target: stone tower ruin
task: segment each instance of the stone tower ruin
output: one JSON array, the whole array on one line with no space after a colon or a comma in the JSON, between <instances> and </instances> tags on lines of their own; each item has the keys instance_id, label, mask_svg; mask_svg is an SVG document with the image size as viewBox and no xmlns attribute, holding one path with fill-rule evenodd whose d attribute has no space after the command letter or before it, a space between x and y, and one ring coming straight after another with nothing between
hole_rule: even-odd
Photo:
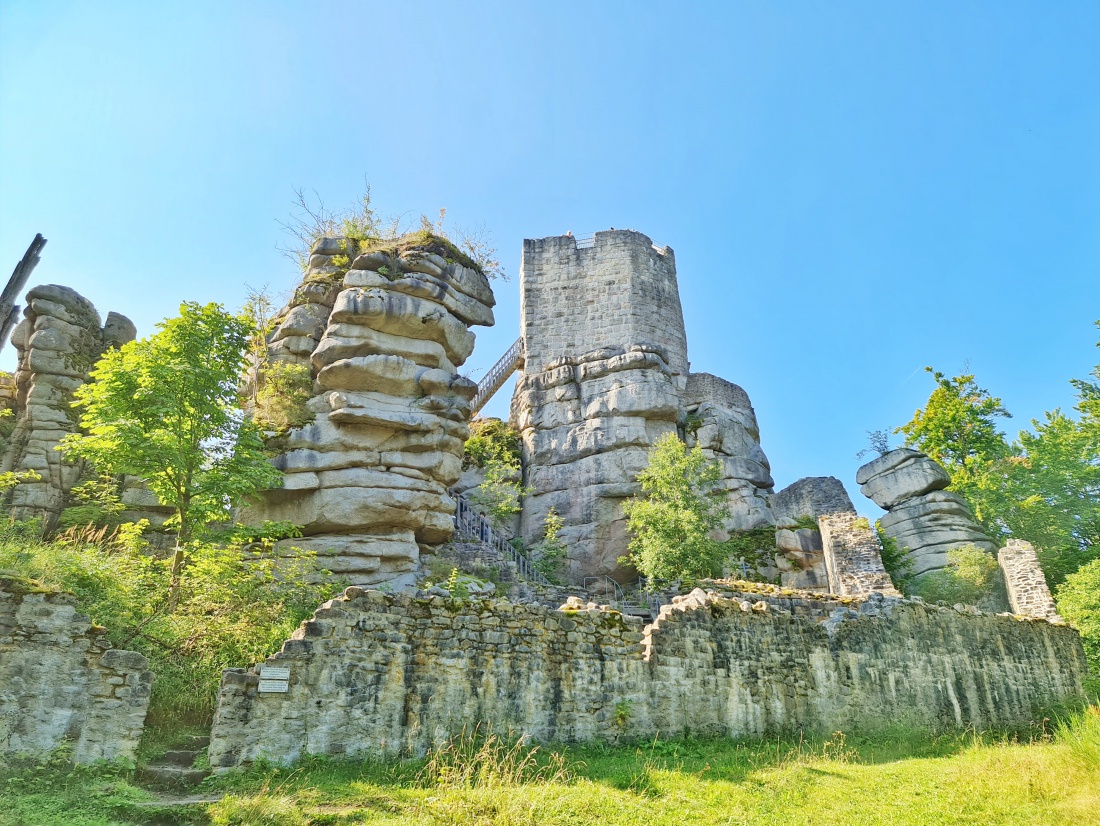
<instances>
[{"instance_id":1,"label":"stone tower ruin","mask_svg":"<svg viewBox=\"0 0 1100 826\"><path fill-rule=\"evenodd\" d=\"M755 415L744 389L712 375L691 373L673 251L632 230L609 230L581 240L569 235L524 241L521 275L521 334L526 354L512 399L511 418L522 435L524 483L531 491L523 503L521 529L526 542L537 540L550 507L563 517L562 537L570 549L570 577L625 575L617 560L626 553L628 539L622 504L637 491L636 474L647 465L649 448L665 433L680 433L691 445L697 440L711 457L720 460L733 517L728 527L742 529L772 524L767 497L773 486L767 459L761 449Z\"/></svg>"}]
</instances>

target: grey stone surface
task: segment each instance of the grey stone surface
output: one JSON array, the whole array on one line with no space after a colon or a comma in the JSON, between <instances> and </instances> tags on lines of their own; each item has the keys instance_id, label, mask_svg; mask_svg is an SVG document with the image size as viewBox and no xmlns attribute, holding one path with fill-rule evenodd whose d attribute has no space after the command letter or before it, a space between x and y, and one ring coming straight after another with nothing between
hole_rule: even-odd
<instances>
[{"instance_id":1,"label":"grey stone surface","mask_svg":"<svg viewBox=\"0 0 1100 826\"><path fill-rule=\"evenodd\" d=\"M856 475L863 492L888 511L879 520L884 533L895 541L913 563L913 572L918 575L947 567L949 550L970 544L991 554L995 553L996 546L983 531L963 498L959 494L942 489L951 481L945 470L922 453L907 449L898 449L884 455L860 468Z\"/></svg>"},{"instance_id":2,"label":"grey stone surface","mask_svg":"<svg viewBox=\"0 0 1100 826\"><path fill-rule=\"evenodd\" d=\"M996 556L1004 578L1009 604L1014 614L1041 618L1054 622L1062 621L1040 566L1034 547L1027 541L1011 538Z\"/></svg>"},{"instance_id":3,"label":"grey stone surface","mask_svg":"<svg viewBox=\"0 0 1100 826\"><path fill-rule=\"evenodd\" d=\"M982 729L1026 723L1035 708L1079 694L1086 664L1077 633L1066 625L933 607L875 594L865 600L824 598L762 586L757 593L697 590L673 600L650 626L579 599L565 600L564 611L491 600L458 601L441 596L391 596L354 587L321 607L265 665L290 669L287 693L259 693L259 668L229 670L223 678L209 752L214 769L223 770L262 759L287 764L309 753L349 757L424 753L429 746L481 725L546 742L651 740L655 735L745 737L791 729L830 732L857 724L863 730L900 725L937 729L946 724ZM631 714L616 721L616 709L628 702Z\"/></svg>"},{"instance_id":4,"label":"grey stone surface","mask_svg":"<svg viewBox=\"0 0 1100 826\"><path fill-rule=\"evenodd\" d=\"M879 540L868 520L853 513L840 512L820 516L818 520L830 593L841 596L865 597L873 593L897 597L901 596L894 586L883 565Z\"/></svg>"},{"instance_id":5,"label":"grey stone surface","mask_svg":"<svg viewBox=\"0 0 1100 826\"><path fill-rule=\"evenodd\" d=\"M726 529L740 530L772 524L767 498L773 486L768 460L760 448L756 416L744 390L715 376L688 373L686 337L679 298L673 251L632 230L598 232L590 245L580 245L569 235L525 241L521 277L521 330L527 355L512 398L511 420L523 437L524 483L534 491L524 501L520 530L528 543L539 538L546 514L552 506L566 523L561 536L570 547L569 576L574 582L594 574L632 580L634 573L621 567L617 559L626 554L628 537L621 504L636 492L635 475L647 465L649 448L665 434L678 433L720 463L732 516Z\"/></svg>"},{"instance_id":6,"label":"grey stone surface","mask_svg":"<svg viewBox=\"0 0 1100 826\"><path fill-rule=\"evenodd\" d=\"M26 583L0 577L0 755L44 757L68 743L74 760L81 763L122 758L134 759L149 702L152 678L146 658L139 653L111 648L100 629L92 627L87 617L76 612L74 597L65 594L28 592Z\"/></svg>"},{"instance_id":7,"label":"grey stone surface","mask_svg":"<svg viewBox=\"0 0 1100 826\"><path fill-rule=\"evenodd\" d=\"M24 317L11 334L17 352L18 364L14 377L14 401L15 429L5 451L0 470L37 472L40 479L21 483L12 491L11 516L20 520L39 518L47 530L52 528L65 505L68 491L80 479L85 463L66 460L56 448L64 437L78 431L79 414L71 406L74 391L87 380L89 371L107 348L124 344L134 338L136 331L132 321L112 311L103 326L93 304L70 288L57 285L40 285L27 292Z\"/></svg>"},{"instance_id":8,"label":"grey stone surface","mask_svg":"<svg viewBox=\"0 0 1100 826\"><path fill-rule=\"evenodd\" d=\"M473 348L474 337L467 324L492 324L492 294L483 275L430 253L412 249L400 256L377 253L356 254L345 239L322 239L315 247L310 267L292 302L280 314L270 345L273 358L309 366L315 394L309 402L314 421L278 436L281 449L273 462L285 475L283 488L265 492L241 515L245 521L288 520L302 527L306 538L279 542L276 550L291 556L301 549L317 553L319 563L335 575L354 583L406 588L414 584L420 546L435 546L452 538L454 502L446 491L460 478L463 445L469 434L470 403L477 386L456 372ZM348 271L334 266L331 250L344 248L353 264Z\"/></svg>"},{"instance_id":9,"label":"grey stone surface","mask_svg":"<svg viewBox=\"0 0 1100 826\"><path fill-rule=\"evenodd\" d=\"M942 467L922 453L907 449L896 449L861 467L857 473L857 480L861 486L861 492L881 507L888 510L900 503L936 490L942 490L950 484L950 476Z\"/></svg>"}]
</instances>

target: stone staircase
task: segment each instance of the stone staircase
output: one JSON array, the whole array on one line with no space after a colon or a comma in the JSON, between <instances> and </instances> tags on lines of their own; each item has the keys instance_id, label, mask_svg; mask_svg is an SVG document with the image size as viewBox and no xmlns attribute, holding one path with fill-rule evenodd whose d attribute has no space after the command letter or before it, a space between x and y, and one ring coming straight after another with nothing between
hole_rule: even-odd
<instances>
[{"instance_id":1,"label":"stone staircase","mask_svg":"<svg viewBox=\"0 0 1100 826\"><path fill-rule=\"evenodd\" d=\"M139 770L137 779L144 785L160 789L180 789L195 786L212 773L209 769L195 768L194 765L202 750L209 745L210 736L190 736L181 743L179 748L167 751L163 756Z\"/></svg>"},{"instance_id":2,"label":"stone staircase","mask_svg":"<svg viewBox=\"0 0 1100 826\"><path fill-rule=\"evenodd\" d=\"M523 366L525 354L524 340L521 336L493 366L486 375L478 384L477 391L471 403L472 415L476 415L504 384L515 371Z\"/></svg>"},{"instance_id":3,"label":"stone staircase","mask_svg":"<svg viewBox=\"0 0 1100 826\"><path fill-rule=\"evenodd\" d=\"M519 577L539 585L552 586L549 580L535 568L531 560L502 538L492 527L488 520L481 516L472 502L463 495L451 490L450 495L456 500L456 510L454 515L456 540L473 541L488 545L503 559L513 564Z\"/></svg>"}]
</instances>

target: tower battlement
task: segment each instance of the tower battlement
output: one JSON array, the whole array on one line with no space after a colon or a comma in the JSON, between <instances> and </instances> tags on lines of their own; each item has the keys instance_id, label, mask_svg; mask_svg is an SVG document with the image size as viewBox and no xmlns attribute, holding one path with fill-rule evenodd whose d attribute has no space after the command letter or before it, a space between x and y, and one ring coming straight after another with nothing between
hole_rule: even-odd
<instances>
[{"instance_id":1,"label":"tower battlement","mask_svg":"<svg viewBox=\"0 0 1100 826\"><path fill-rule=\"evenodd\" d=\"M600 348L645 343L659 343L669 351L668 365L675 374L687 375L687 346L677 281L674 250L654 244L647 235L631 230L611 230L595 233L590 242L568 235L524 240L520 280L521 302L521 332L529 355L525 374L543 373L549 363L562 358L573 358Z\"/></svg>"}]
</instances>

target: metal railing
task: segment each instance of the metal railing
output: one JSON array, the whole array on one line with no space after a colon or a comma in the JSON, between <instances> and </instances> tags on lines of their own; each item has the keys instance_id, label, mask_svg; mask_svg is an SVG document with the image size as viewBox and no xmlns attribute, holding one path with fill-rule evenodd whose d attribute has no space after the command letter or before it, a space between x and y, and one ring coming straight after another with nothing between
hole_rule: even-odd
<instances>
[{"instance_id":1,"label":"metal railing","mask_svg":"<svg viewBox=\"0 0 1100 826\"><path fill-rule=\"evenodd\" d=\"M456 534L487 545L495 550L505 559L514 563L519 577L537 584L551 586L552 584L544 575L535 569L531 560L498 535L493 529L489 521L483 517L466 497L451 490L450 494L456 501L456 509L454 519Z\"/></svg>"},{"instance_id":2,"label":"metal railing","mask_svg":"<svg viewBox=\"0 0 1100 826\"><path fill-rule=\"evenodd\" d=\"M577 249L591 248L595 246L595 233L580 236L576 236L575 239Z\"/></svg>"},{"instance_id":3,"label":"metal railing","mask_svg":"<svg viewBox=\"0 0 1100 826\"><path fill-rule=\"evenodd\" d=\"M582 587L590 597L602 598L603 603L624 613L635 614L649 614L655 616L663 603L660 597L650 593L644 584L644 580L640 580L638 589L629 596L618 582L607 576L589 576L582 581Z\"/></svg>"},{"instance_id":4,"label":"metal railing","mask_svg":"<svg viewBox=\"0 0 1100 826\"><path fill-rule=\"evenodd\" d=\"M478 384L477 391L471 403L472 415L476 415L516 370L523 365L525 351L523 338L519 337L509 348Z\"/></svg>"}]
</instances>

